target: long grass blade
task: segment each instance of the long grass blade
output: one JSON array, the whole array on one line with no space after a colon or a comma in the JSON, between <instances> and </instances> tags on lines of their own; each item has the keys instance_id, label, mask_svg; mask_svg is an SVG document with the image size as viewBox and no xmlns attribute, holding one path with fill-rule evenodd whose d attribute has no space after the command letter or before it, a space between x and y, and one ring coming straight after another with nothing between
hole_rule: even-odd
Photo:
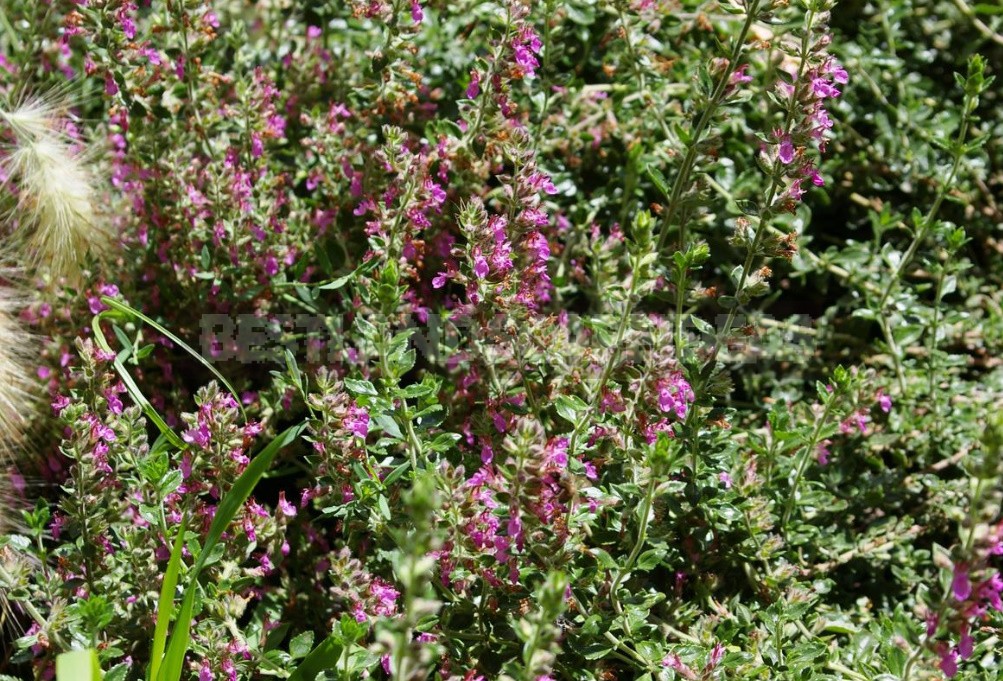
<instances>
[{"instance_id":1,"label":"long grass blade","mask_svg":"<svg viewBox=\"0 0 1003 681\"><path fill-rule=\"evenodd\" d=\"M137 404L163 435L177 448L183 448L185 445L182 439L171 429L138 387L120 358L116 356L114 365L133 402ZM114 352L111 348L100 325L103 316L99 314L92 319L92 327L96 341L101 349L110 353Z\"/></svg>"},{"instance_id":2,"label":"long grass blade","mask_svg":"<svg viewBox=\"0 0 1003 681\"><path fill-rule=\"evenodd\" d=\"M198 576L222 535L271 464L277 453L300 436L307 424L301 423L286 430L265 447L248 465L244 472L225 495L219 504L205 541L196 561L188 576L184 598L170 638L157 681L179 681L190 642L190 628L198 587Z\"/></svg>"},{"instance_id":3,"label":"long grass blade","mask_svg":"<svg viewBox=\"0 0 1003 681\"><path fill-rule=\"evenodd\" d=\"M136 317L162 334L187 352L204 366L221 382L234 398L241 411L242 417L246 420L240 397L227 379L207 360L199 353L165 327L129 305L117 299L102 295L102 302L118 312Z\"/></svg>"},{"instance_id":4,"label":"long grass blade","mask_svg":"<svg viewBox=\"0 0 1003 681\"><path fill-rule=\"evenodd\" d=\"M157 618L147 679L151 680L156 679L163 659L167 636L168 625L174 609L174 592L177 585L180 568L182 561L182 550L187 529L187 517L183 517L175 539L170 558L164 576L157 608Z\"/></svg>"},{"instance_id":5,"label":"long grass blade","mask_svg":"<svg viewBox=\"0 0 1003 681\"><path fill-rule=\"evenodd\" d=\"M56 681L99 681L103 678L96 650L92 649L76 650L60 654L56 659Z\"/></svg>"}]
</instances>

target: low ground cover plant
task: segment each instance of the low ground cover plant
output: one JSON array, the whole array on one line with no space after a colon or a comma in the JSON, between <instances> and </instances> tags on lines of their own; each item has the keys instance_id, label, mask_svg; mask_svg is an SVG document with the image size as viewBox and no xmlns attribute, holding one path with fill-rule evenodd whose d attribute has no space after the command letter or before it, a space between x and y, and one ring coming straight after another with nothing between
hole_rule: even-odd
<instances>
[{"instance_id":1,"label":"low ground cover plant","mask_svg":"<svg viewBox=\"0 0 1003 681\"><path fill-rule=\"evenodd\" d=\"M1003 61L1003 14L995 4L950 0L709 0L433 1L9 0L0 3L0 171L4 265L0 285L0 444L8 465L0 514L0 584L5 602L2 678L213 679L845 679L995 679L1000 665L1003 437L1003 267L1003 102L994 79Z\"/></svg>"}]
</instances>

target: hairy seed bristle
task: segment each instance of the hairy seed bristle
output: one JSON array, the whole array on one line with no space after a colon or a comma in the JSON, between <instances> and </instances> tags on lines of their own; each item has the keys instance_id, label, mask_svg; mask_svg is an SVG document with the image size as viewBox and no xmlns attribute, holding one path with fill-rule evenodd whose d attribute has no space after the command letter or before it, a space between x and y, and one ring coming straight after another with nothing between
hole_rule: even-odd
<instances>
[{"instance_id":1,"label":"hairy seed bristle","mask_svg":"<svg viewBox=\"0 0 1003 681\"><path fill-rule=\"evenodd\" d=\"M5 106L0 106L0 119L9 126L19 143L25 143L46 136L61 135L61 131L66 119L69 103L67 97L57 94L43 96L36 94L24 94Z\"/></svg>"},{"instance_id":2,"label":"hairy seed bristle","mask_svg":"<svg viewBox=\"0 0 1003 681\"><path fill-rule=\"evenodd\" d=\"M18 145L5 159L5 170L10 182L16 183L17 197L18 240L27 251L27 262L34 267L45 267L52 275L72 281L79 279L80 271L87 254L99 254L107 246L108 238L96 219L93 201L94 192L91 178L86 166L68 142L55 136L42 136Z\"/></svg>"},{"instance_id":3,"label":"hairy seed bristle","mask_svg":"<svg viewBox=\"0 0 1003 681\"><path fill-rule=\"evenodd\" d=\"M31 373L33 343L34 337L26 329L18 314L23 302L12 288L0 288L0 459L10 460L23 443L24 434L31 408L36 400L35 389L37 384Z\"/></svg>"}]
</instances>

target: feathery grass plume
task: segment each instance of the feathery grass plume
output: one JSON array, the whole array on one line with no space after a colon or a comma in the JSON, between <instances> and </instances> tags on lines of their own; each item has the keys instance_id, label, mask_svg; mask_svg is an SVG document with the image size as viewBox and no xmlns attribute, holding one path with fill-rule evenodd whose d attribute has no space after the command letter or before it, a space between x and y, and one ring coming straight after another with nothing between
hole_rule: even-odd
<instances>
[{"instance_id":1,"label":"feathery grass plume","mask_svg":"<svg viewBox=\"0 0 1003 681\"><path fill-rule=\"evenodd\" d=\"M36 401L35 389L37 385L31 372L33 337L25 328L18 314L24 303L22 296L9 286L2 286L0 290L0 461L11 460L22 445L28 418Z\"/></svg>"},{"instance_id":2,"label":"feathery grass plume","mask_svg":"<svg viewBox=\"0 0 1003 681\"><path fill-rule=\"evenodd\" d=\"M15 243L31 268L47 270L54 280L64 278L70 283L77 283L81 277L81 270L88 255L99 255L109 244L109 235L97 218L94 205L94 185L87 161L78 144L66 134L66 98L55 96L51 98L21 97L14 106L6 107L0 119L7 124L13 141L0 161L6 184L16 196L16 202L5 217L17 226L14 231Z\"/></svg>"},{"instance_id":3,"label":"feathery grass plume","mask_svg":"<svg viewBox=\"0 0 1003 681\"><path fill-rule=\"evenodd\" d=\"M0 105L0 118L10 129L19 142L25 142L51 135L63 136L61 131L68 116L71 101L67 89L53 91L45 96L25 91L8 96L6 105Z\"/></svg>"}]
</instances>

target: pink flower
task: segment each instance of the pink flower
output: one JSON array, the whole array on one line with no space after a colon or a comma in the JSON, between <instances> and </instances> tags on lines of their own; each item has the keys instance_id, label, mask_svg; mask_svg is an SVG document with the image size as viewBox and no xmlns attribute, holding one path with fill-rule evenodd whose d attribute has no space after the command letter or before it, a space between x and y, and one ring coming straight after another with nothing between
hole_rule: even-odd
<instances>
[{"instance_id":1,"label":"pink flower","mask_svg":"<svg viewBox=\"0 0 1003 681\"><path fill-rule=\"evenodd\" d=\"M957 650L951 650L942 655L939 667L948 678L951 678L957 674L958 668L958 662L959 656Z\"/></svg>"},{"instance_id":2,"label":"pink flower","mask_svg":"<svg viewBox=\"0 0 1003 681\"><path fill-rule=\"evenodd\" d=\"M441 185L429 179L426 179L423 184L423 189L430 194L432 202L436 205L440 205L445 202L447 195Z\"/></svg>"},{"instance_id":3,"label":"pink flower","mask_svg":"<svg viewBox=\"0 0 1003 681\"><path fill-rule=\"evenodd\" d=\"M708 669L713 669L718 666L723 658L725 648L720 642L715 644L709 657L707 665Z\"/></svg>"},{"instance_id":4,"label":"pink flower","mask_svg":"<svg viewBox=\"0 0 1003 681\"><path fill-rule=\"evenodd\" d=\"M793 161L795 152L794 146L788 138L784 138L781 143L778 150L778 157L781 162L785 164L789 164Z\"/></svg>"},{"instance_id":5,"label":"pink flower","mask_svg":"<svg viewBox=\"0 0 1003 681\"><path fill-rule=\"evenodd\" d=\"M96 315L108 309L109 309L97 296L88 297L88 303L89 309L91 313Z\"/></svg>"},{"instance_id":6,"label":"pink flower","mask_svg":"<svg viewBox=\"0 0 1003 681\"><path fill-rule=\"evenodd\" d=\"M130 40L135 39L136 31L136 26L129 13L131 11L135 11L135 6L133 3L129 3L121 8L118 13L118 18L120 26L125 36Z\"/></svg>"},{"instance_id":7,"label":"pink flower","mask_svg":"<svg viewBox=\"0 0 1003 681\"><path fill-rule=\"evenodd\" d=\"M227 675L229 681L236 681L237 675L236 668L231 658L225 658L221 666L222 671Z\"/></svg>"},{"instance_id":8,"label":"pink flower","mask_svg":"<svg viewBox=\"0 0 1003 681\"><path fill-rule=\"evenodd\" d=\"M974 649L974 640L970 635L968 622L962 624L961 630L961 634L957 649L961 659L966 660L972 656Z\"/></svg>"},{"instance_id":9,"label":"pink flower","mask_svg":"<svg viewBox=\"0 0 1003 681\"><path fill-rule=\"evenodd\" d=\"M210 433L207 424L201 423L196 428L190 429L182 433L182 439L186 442L194 444L200 448L204 449L208 447L210 440Z\"/></svg>"},{"instance_id":10,"label":"pink flower","mask_svg":"<svg viewBox=\"0 0 1003 681\"><path fill-rule=\"evenodd\" d=\"M344 419L344 426L352 433L360 438L365 439L368 434L370 416L365 409L357 406L350 407L348 416Z\"/></svg>"},{"instance_id":11,"label":"pink flower","mask_svg":"<svg viewBox=\"0 0 1003 681\"><path fill-rule=\"evenodd\" d=\"M162 62L159 52L152 48L148 47L144 47L139 50L140 54L141 54L147 58L151 65L160 65Z\"/></svg>"},{"instance_id":12,"label":"pink flower","mask_svg":"<svg viewBox=\"0 0 1003 681\"><path fill-rule=\"evenodd\" d=\"M848 74L839 63L835 59L831 59L827 64L825 68L825 72L830 75L836 83L843 84L848 83Z\"/></svg>"},{"instance_id":13,"label":"pink flower","mask_svg":"<svg viewBox=\"0 0 1003 681\"><path fill-rule=\"evenodd\" d=\"M802 179L796 179L790 186L787 191L787 194L791 199L796 201L801 199L804 195L804 191L801 186Z\"/></svg>"},{"instance_id":14,"label":"pink flower","mask_svg":"<svg viewBox=\"0 0 1003 681\"><path fill-rule=\"evenodd\" d=\"M954 566L954 573L951 585L951 590L956 600L961 601L967 600L971 594L971 584L967 568L959 564Z\"/></svg>"},{"instance_id":15,"label":"pink flower","mask_svg":"<svg viewBox=\"0 0 1003 681\"><path fill-rule=\"evenodd\" d=\"M470 81L465 92L467 99L475 99L480 93L480 76L476 70L471 70L470 75Z\"/></svg>"},{"instance_id":16,"label":"pink flower","mask_svg":"<svg viewBox=\"0 0 1003 681\"><path fill-rule=\"evenodd\" d=\"M487 261L481 253L479 248L474 248L474 261L473 272L478 279L482 279L486 278L489 272L489 266Z\"/></svg>"},{"instance_id":17,"label":"pink flower","mask_svg":"<svg viewBox=\"0 0 1003 681\"><path fill-rule=\"evenodd\" d=\"M998 611L1003 611L1003 599L1001 599L1001 593L1003 593L1003 579L998 572L994 572L991 576L979 586L978 592L979 598L987 602L993 608Z\"/></svg>"},{"instance_id":18,"label":"pink flower","mask_svg":"<svg viewBox=\"0 0 1003 681\"><path fill-rule=\"evenodd\" d=\"M691 387L681 374L677 373L670 377L666 383L660 388L658 396L659 408L664 412L673 412L679 420L685 419L688 408L688 404L694 401L695 396Z\"/></svg>"},{"instance_id":19,"label":"pink flower","mask_svg":"<svg viewBox=\"0 0 1003 681\"><path fill-rule=\"evenodd\" d=\"M412 21L416 24L422 23L424 16L421 6L417 0L412 0L411 5L411 13Z\"/></svg>"},{"instance_id":20,"label":"pink flower","mask_svg":"<svg viewBox=\"0 0 1003 681\"><path fill-rule=\"evenodd\" d=\"M277 505L280 512L284 515L291 518L297 516L297 510L295 505L286 500L284 491L280 491Z\"/></svg>"},{"instance_id":21,"label":"pink flower","mask_svg":"<svg viewBox=\"0 0 1003 681\"><path fill-rule=\"evenodd\" d=\"M821 77L816 77L811 79L811 86L813 94L819 99L839 97L838 96L842 93L828 81Z\"/></svg>"},{"instance_id":22,"label":"pink flower","mask_svg":"<svg viewBox=\"0 0 1003 681\"><path fill-rule=\"evenodd\" d=\"M382 616L389 616L395 614L396 610L396 600L401 594L389 584L377 578L370 584L370 593L377 598L378 602L375 609L375 614Z\"/></svg>"},{"instance_id":23,"label":"pink flower","mask_svg":"<svg viewBox=\"0 0 1003 681\"><path fill-rule=\"evenodd\" d=\"M51 406L53 410L56 414L60 414L70 403L70 399L66 396L62 395L58 395L51 401Z\"/></svg>"},{"instance_id":24,"label":"pink flower","mask_svg":"<svg viewBox=\"0 0 1003 681\"><path fill-rule=\"evenodd\" d=\"M935 613L929 613L926 618L926 635L928 638L933 637L937 630L939 623L939 616Z\"/></svg>"},{"instance_id":25,"label":"pink flower","mask_svg":"<svg viewBox=\"0 0 1003 681\"><path fill-rule=\"evenodd\" d=\"M516 44L513 49L516 62L525 73L526 75L531 76L535 75L535 70L539 65L538 60L534 57L532 52L529 47L523 44Z\"/></svg>"},{"instance_id":26,"label":"pink flower","mask_svg":"<svg viewBox=\"0 0 1003 681\"><path fill-rule=\"evenodd\" d=\"M855 426L863 436L866 432L866 425L868 418L866 414L862 411L856 411L841 422L839 428L841 433L846 434L850 434Z\"/></svg>"},{"instance_id":27,"label":"pink flower","mask_svg":"<svg viewBox=\"0 0 1003 681\"><path fill-rule=\"evenodd\" d=\"M446 272L440 272L432 279L432 284L433 288L438 289L443 287L446 285L448 278Z\"/></svg>"},{"instance_id":28,"label":"pink flower","mask_svg":"<svg viewBox=\"0 0 1003 681\"><path fill-rule=\"evenodd\" d=\"M820 465L824 466L828 464L831 453L827 446L832 443L828 440L825 440L817 445L817 459Z\"/></svg>"},{"instance_id":29,"label":"pink flower","mask_svg":"<svg viewBox=\"0 0 1003 681\"><path fill-rule=\"evenodd\" d=\"M662 662L662 666L670 668L686 680L694 680L698 678L695 672L682 661L678 654L674 653L670 653L663 658Z\"/></svg>"},{"instance_id":30,"label":"pink flower","mask_svg":"<svg viewBox=\"0 0 1003 681\"><path fill-rule=\"evenodd\" d=\"M883 412L887 413L891 411L892 405L892 400L890 396L884 394L882 390L878 390L877 399L879 406Z\"/></svg>"},{"instance_id":31,"label":"pink flower","mask_svg":"<svg viewBox=\"0 0 1003 681\"><path fill-rule=\"evenodd\" d=\"M553 469L562 470L566 468L568 463L568 458L567 451L569 444L568 439L561 437L546 445L544 453L544 463L545 467Z\"/></svg>"},{"instance_id":32,"label":"pink flower","mask_svg":"<svg viewBox=\"0 0 1003 681\"><path fill-rule=\"evenodd\" d=\"M748 68L748 64L743 64L733 72L730 78L730 83L733 85L739 85L750 82L753 80L751 76L746 75L746 71Z\"/></svg>"}]
</instances>

